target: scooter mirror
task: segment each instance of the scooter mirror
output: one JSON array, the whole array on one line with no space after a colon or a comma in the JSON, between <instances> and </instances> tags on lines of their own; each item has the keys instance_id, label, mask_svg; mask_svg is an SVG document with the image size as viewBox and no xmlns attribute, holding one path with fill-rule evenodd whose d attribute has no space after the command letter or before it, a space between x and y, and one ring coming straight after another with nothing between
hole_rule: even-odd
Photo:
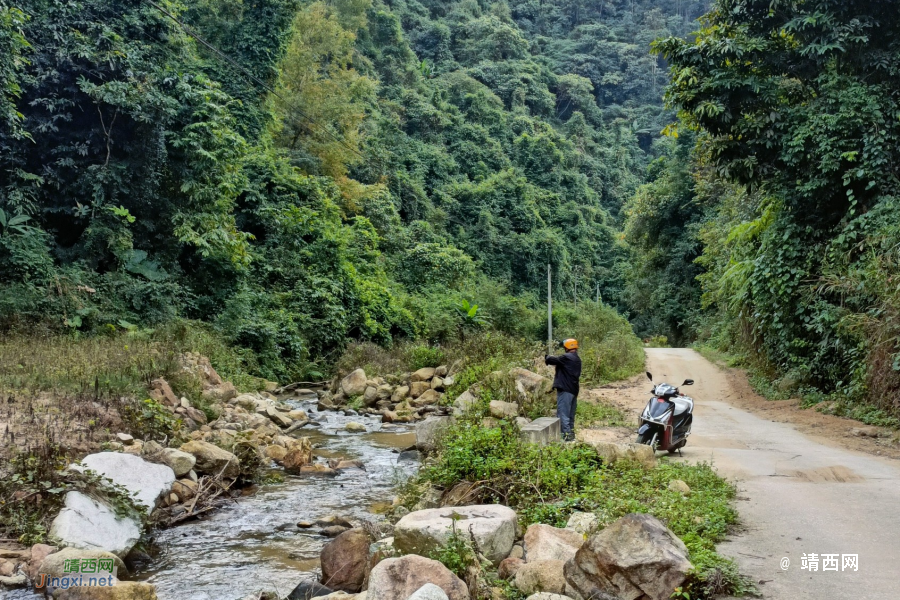
<instances>
[{"instance_id":1,"label":"scooter mirror","mask_svg":"<svg viewBox=\"0 0 900 600\"><path fill-rule=\"evenodd\" d=\"M650 372L646 372L646 374L649 380L652 382L653 380L652 374Z\"/></svg>"},{"instance_id":2,"label":"scooter mirror","mask_svg":"<svg viewBox=\"0 0 900 600\"><path fill-rule=\"evenodd\" d=\"M694 384L694 380L690 379L686 379L682 385L689 386Z\"/></svg>"}]
</instances>

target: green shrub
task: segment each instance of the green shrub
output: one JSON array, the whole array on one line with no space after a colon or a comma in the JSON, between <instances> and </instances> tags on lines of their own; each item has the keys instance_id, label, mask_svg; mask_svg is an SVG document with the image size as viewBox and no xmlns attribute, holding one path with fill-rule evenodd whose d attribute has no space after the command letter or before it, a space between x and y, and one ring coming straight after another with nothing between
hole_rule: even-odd
<instances>
[{"instance_id":1,"label":"green shrub","mask_svg":"<svg viewBox=\"0 0 900 600\"><path fill-rule=\"evenodd\" d=\"M421 344L413 344L405 348L405 363L410 371L414 371L424 367L435 367L439 366L445 362L445 353L440 347Z\"/></svg>"}]
</instances>

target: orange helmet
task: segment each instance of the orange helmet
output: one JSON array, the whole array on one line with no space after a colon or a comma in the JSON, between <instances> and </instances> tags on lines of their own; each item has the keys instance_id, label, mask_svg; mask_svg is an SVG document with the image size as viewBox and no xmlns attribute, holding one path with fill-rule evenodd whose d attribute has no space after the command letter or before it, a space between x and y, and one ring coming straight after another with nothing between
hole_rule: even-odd
<instances>
[{"instance_id":1,"label":"orange helmet","mask_svg":"<svg viewBox=\"0 0 900 600\"><path fill-rule=\"evenodd\" d=\"M563 341L563 346L567 351L572 350L577 350L579 347L578 341L574 338L570 338Z\"/></svg>"}]
</instances>

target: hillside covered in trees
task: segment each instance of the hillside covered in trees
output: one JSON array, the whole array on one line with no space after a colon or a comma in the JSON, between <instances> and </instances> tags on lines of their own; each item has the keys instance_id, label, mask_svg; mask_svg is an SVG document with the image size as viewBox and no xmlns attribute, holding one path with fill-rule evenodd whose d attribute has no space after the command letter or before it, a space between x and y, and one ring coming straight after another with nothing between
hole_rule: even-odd
<instances>
[{"instance_id":1,"label":"hillside covered in trees","mask_svg":"<svg viewBox=\"0 0 900 600\"><path fill-rule=\"evenodd\" d=\"M718 0L695 40L667 38L654 46L672 65L673 82L667 93L669 104L680 111L679 138L670 143L664 157L655 163L647 182L627 204L626 237L637 254L629 280L630 297L642 299L640 327L683 341L697 340L738 355L768 382L771 396L801 395L809 405L836 399L822 409L896 427L900 413L900 208L898 201L898 29L897 2L786 2Z\"/></svg>"},{"instance_id":2,"label":"hillside covered in trees","mask_svg":"<svg viewBox=\"0 0 900 600\"><path fill-rule=\"evenodd\" d=\"M0 48L3 52L0 147L0 319L2 328L95 334L157 325L179 318L207 321L230 343L254 353L260 375L281 380L304 378L330 362L349 340L444 339L466 325L485 325L538 340L545 329L539 311L548 262L554 267L557 300L587 301L599 291L607 302L624 307L629 250L621 238L621 210L661 151L659 131L673 118L661 105L668 78L664 62L648 50L653 39L689 35L706 6L689 0L509 1L257 0L188 0L182 3L142 0L0 0ZM461 309L464 300L480 305L477 313Z\"/></svg>"}]
</instances>

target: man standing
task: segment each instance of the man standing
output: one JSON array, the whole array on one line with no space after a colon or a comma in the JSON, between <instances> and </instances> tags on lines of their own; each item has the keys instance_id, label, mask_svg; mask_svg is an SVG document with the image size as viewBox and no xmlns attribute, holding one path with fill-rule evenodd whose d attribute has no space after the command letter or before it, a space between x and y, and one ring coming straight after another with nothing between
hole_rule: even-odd
<instances>
[{"instance_id":1,"label":"man standing","mask_svg":"<svg viewBox=\"0 0 900 600\"><path fill-rule=\"evenodd\" d=\"M560 420L562 436L564 441L575 441L574 430L575 415L579 390L579 383L582 367L581 359L578 355L578 341L570 338L563 341L562 345L565 351L563 355L545 355L545 364L554 365L556 370L553 386L557 391L557 416Z\"/></svg>"}]
</instances>

